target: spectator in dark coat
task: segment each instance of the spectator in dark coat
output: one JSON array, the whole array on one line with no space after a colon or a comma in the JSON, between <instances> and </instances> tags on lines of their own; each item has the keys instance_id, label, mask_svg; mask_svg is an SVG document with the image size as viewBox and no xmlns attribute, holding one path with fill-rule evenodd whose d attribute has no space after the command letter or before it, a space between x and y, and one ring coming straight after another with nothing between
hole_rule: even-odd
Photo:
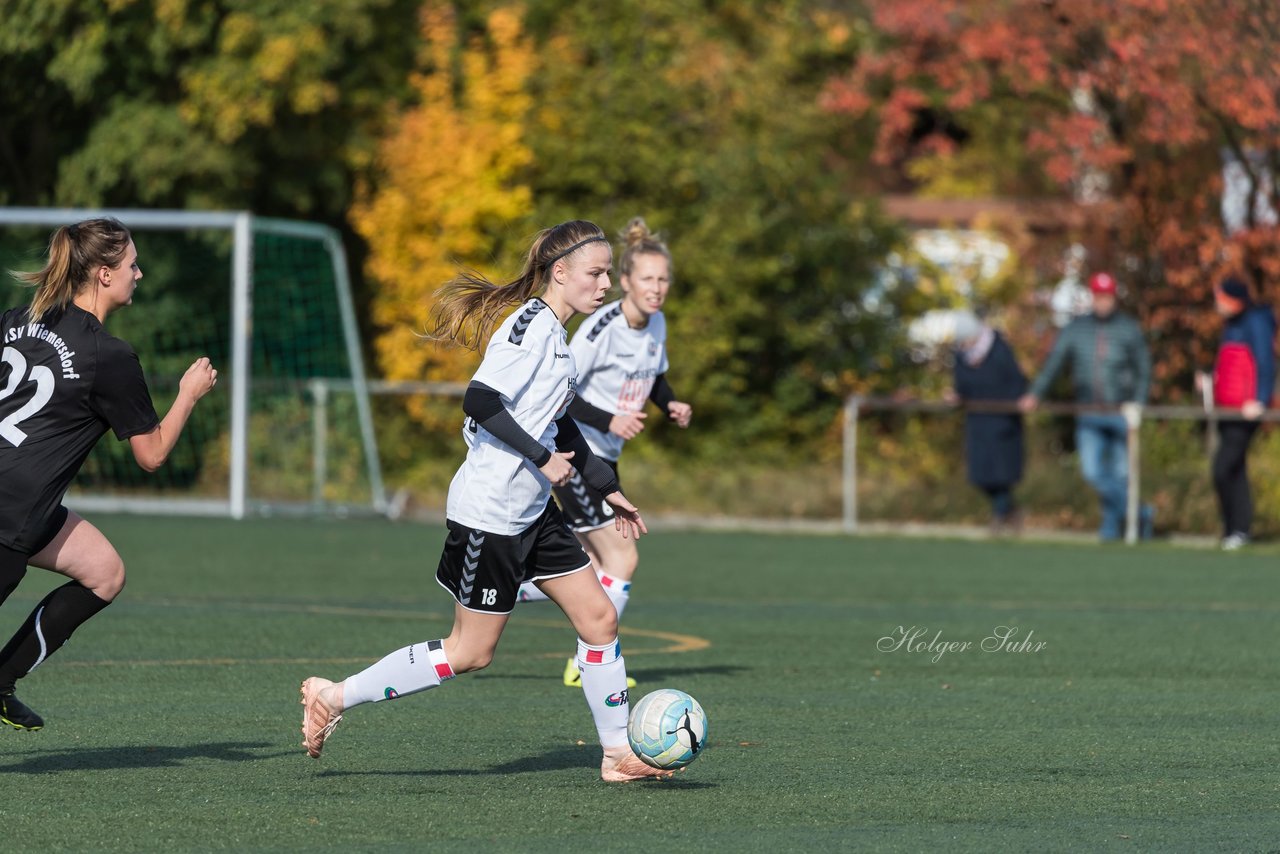
<instances>
[{"instance_id":1,"label":"spectator in dark coat","mask_svg":"<svg viewBox=\"0 0 1280 854\"><path fill-rule=\"evenodd\" d=\"M1021 515L1015 503L1013 489L1022 478L1024 453L1022 416L1017 413L969 412L965 422L965 445L968 480L989 497L992 509L992 531L996 533L1020 528ZM960 402L979 401L1001 401L1016 402L1026 391L1028 382L1006 341L993 329L970 316L957 321L954 372L955 395Z\"/></svg>"},{"instance_id":2,"label":"spectator in dark coat","mask_svg":"<svg viewBox=\"0 0 1280 854\"><path fill-rule=\"evenodd\" d=\"M1219 501L1223 525L1222 548L1229 550L1238 549L1249 542L1253 510L1247 473L1247 449L1259 426L1259 417L1271 403L1276 375L1274 348L1276 321L1271 308L1253 304L1247 285L1239 279L1229 277L1214 289L1215 307L1226 320L1213 372L1213 394L1216 407L1240 409L1244 420L1226 419L1218 421L1218 446L1212 464L1213 481Z\"/></svg>"}]
</instances>

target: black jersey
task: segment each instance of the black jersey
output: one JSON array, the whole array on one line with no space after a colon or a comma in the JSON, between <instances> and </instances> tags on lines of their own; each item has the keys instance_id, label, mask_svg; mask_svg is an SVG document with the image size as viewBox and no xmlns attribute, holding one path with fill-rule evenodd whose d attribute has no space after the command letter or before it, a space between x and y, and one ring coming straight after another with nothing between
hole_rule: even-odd
<instances>
[{"instance_id":1,"label":"black jersey","mask_svg":"<svg viewBox=\"0 0 1280 854\"><path fill-rule=\"evenodd\" d=\"M120 440L152 431L159 423L137 355L127 343L106 333L95 316L73 305L42 323L31 323L27 307L13 308L0 315L0 544L19 551L30 548L60 504L63 494L97 441L111 428Z\"/></svg>"}]
</instances>

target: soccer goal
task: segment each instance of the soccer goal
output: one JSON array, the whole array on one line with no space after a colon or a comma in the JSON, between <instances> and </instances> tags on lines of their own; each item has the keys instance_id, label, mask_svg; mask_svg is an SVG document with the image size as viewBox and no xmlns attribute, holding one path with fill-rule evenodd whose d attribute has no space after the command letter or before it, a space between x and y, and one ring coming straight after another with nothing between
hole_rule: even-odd
<instances>
[{"instance_id":1,"label":"soccer goal","mask_svg":"<svg viewBox=\"0 0 1280 854\"><path fill-rule=\"evenodd\" d=\"M317 224L260 217L244 212L0 208L0 266L5 270L36 270L42 265L49 234L56 226L99 216L115 216L132 230L143 274L132 306L111 316L107 331L132 343L141 360L158 410L162 416L175 396L182 373L199 356L209 356L219 371L219 387L200 402L166 466L150 476L137 467L127 446L109 433L94 450L67 496L68 506L96 510L242 517L255 514L385 512L387 506L344 248L336 230ZM30 302L31 293L7 275L0 291L5 307Z\"/></svg>"}]
</instances>

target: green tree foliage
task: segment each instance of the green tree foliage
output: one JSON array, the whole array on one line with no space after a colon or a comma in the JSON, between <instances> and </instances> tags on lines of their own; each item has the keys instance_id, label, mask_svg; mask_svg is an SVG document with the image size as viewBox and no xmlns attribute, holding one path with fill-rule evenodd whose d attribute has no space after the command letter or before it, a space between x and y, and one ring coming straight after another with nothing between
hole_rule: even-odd
<instances>
[{"instance_id":1,"label":"green tree foliage","mask_svg":"<svg viewBox=\"0 0 1280 854\"><path fill-rule=\"evenodd\" d=\"M831 425L842 393L871 382L885 363L889 331L860 301L893 234L848 192L856 182L855 164L834 154L843 142L816 104L827 75L848 63L855 48L848 22L797 0L706 5L694 16L685 2L654 0L644 4L620 4L605 14L587 4L530 3L527 25L544 45L543 73L536 79L536 123L528 139L536 157L530 180L539 223L587 215L614 231L639 214L669 239L677 272L668 307L673 386L697 407L701 434L709 447L738 448L745 442L785 445L808 441Z\"/></svg>"},{"instance_id":2,"label":"green tree foliage","mask_svg":"<svg viewBox=\"0 0 1280 854\"><path fill-rule=\"evenodd\" d=\"M614 232L638 214L670 239L677 278L667 310L671 324L672 382L698 409L699 430L687 435L709 450L772 442L777 448L808 441L831 425L844 392L871 385L891 367L891 329L861 301L893 232L848 193L856 180L855 163L834 153L851 147L832 130L844 126L820 110L817 97L829 76L852 61L853 29L847 21L795 0L716 5L690 16L687 4L670 0L610 7L537 1L528 3L426 4L423 51L414 80L415 106L401 116L379 147L376 178L351 220L373 248L366 270L380 286L375 302L380 363L395 375L457 380L464 364L415 337L434 290L460 262L499 276L518 269L527 236L539 227L572 218L591 218ZM513 42L504 20L519 11L526 35ZM525 41L536 54L525 60Z\"/></svg>"},{"instance_id":3,"label":"green tree foliage","mask_svg":"<svg viewBox=\"0 0 1280 854\"><path fill-rule=\"evenodd\" d=\"M0 92L0 204L22 204L229 207L338 220L351 199L352 173L367 164L385 109L403 94L416 45L416 0L0 0L0 78L8 83Z\"/></svg>"},{"instance_id":4,"label":"green tree foliage","mask_svg":"<svg viewBox=\"0 0 1280 854\"><path fill-rule=\"evenodd\" d=\"M446 215L469 186L530 193L526 210L472 218L469 246L414 256L455 258L496 273L518 270L517 249L536 228L571 217L590 217L614 232L638 214L670 239L678 275L669 306L674 385L698 407L699 430L681 436L715 449L769 441L780 448L811 439L831 426L843 393L876 385L893 367L890 329L862 300L894 234L868 204L850 196L866 146L817 106L824 82L854 61L863 31L838 5L782 0L688 3L671 0L621 4L418 0L0 0L0 73L17 84L0 91L0 204L247 207L263 213L348 222L360 176L370 176L365 214L398 179L436 175L436 184L413 188ZM534 69L518 94L529 106L507 113L473 91L466 51L480 62L498 41L488 29L495 9L521 15ZM415 142L406 103L455 127L434 129L436 139L456 141L494 121L518 134L501 146L519 158L493 158L504 170L461 183L446 169L407 169L415 155L451 164L461 150L477 162L493 141L449 152ZM422 23L445 7L454 11L459 59L446 81L428 79L444 67L421 39ZM422 314L404 300L403 316L378 315L379 330L421 328ZM405 250L384 246L383 259Z\"/></svg>"},{"instance_id":5,"label":"green tree foliage","mask_svg":"<svg viewBox=\"0 0 1280 854\"><path fill-rule=\"evenodd\" d=\"M498 248L494 238L505 226L528 219L530 190L512 179L529 164L530 154L523 137L530 100L524 90L534 62L533 51L522 37L519 16L511 10L497 9L485 24L483 32L462 46L455 16L447 9L432 9L422 15L422 40L427 68L413 77L417 103L401 115L378 149L378 177L352 208L349 219L370 248L365 272L377 286L369 305L380 330L374 345L383 376L394 379L466 380L474 371L479 358L468 350L422 341L437 288L457 273L457 263L484 267Z\"/></svg>"}]
</instances>

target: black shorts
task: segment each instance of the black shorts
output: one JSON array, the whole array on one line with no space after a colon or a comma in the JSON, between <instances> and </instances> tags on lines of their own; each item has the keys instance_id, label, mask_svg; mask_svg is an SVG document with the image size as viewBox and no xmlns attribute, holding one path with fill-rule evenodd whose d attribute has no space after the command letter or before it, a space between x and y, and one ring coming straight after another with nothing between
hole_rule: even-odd
<instances>
[{"instance_id":1,"label":"black shorts","mask_svg":"<svg viewBox=\"0 0 1280 854\"><path fill-rule=\"evenodd\" d=\"M590 566L590 560L568 527L554 502L548 501L546 509L536 522L518 535L501 535L470 528L447 519L448 534L435 578L466 610L507 615L514 609L520 584L525 581L549 579L577 572Z\"/></svg>"},{"instance_id":2,"label":"black shorts","mask_svg":"<svg viewBox=\"0 0 1280 854\"><path fill-rule=\"evenodd\" d=\"M579 472L575 469L567 486L553 488L553 492L561 507L571 529L575 532L582 533L598 529L614 523L614 512L611 506L604 500L604 496L584 481ZM618 466L616 461L599 458L610 466L616 479L618 475Z\"/></svg>"}]
</instances>

